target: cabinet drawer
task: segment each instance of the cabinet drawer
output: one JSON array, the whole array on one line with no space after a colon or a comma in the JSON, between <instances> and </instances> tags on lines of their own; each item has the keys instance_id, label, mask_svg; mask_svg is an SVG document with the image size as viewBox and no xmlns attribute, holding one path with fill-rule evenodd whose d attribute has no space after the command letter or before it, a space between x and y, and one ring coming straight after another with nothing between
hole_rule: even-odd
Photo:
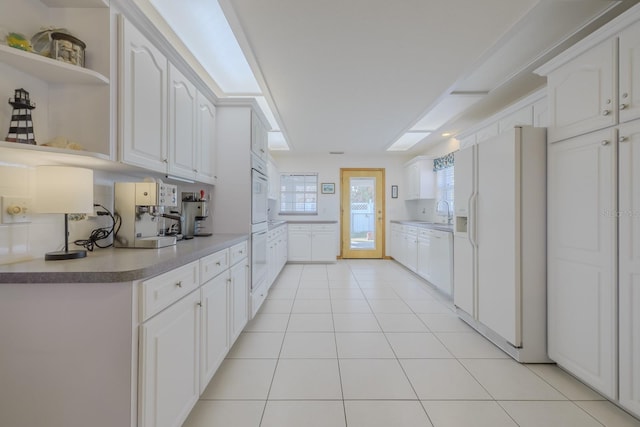
<instances>
[{"instance_id":1,"label":"cabinet drawer","mask_svg":"<svg viewBox=\"0 0 640 427\"><path fill-rule=\"evenodd\" d=\"M198 269L198 261L193 262L142 282L140 287L141 297L141 321L148 319L195 289L199 286Z\"/></svg>"},{"instance_id":2,"label":"cabinet drawer","mask_svg":"<svg viewBox=\"0 0 640 427\"><path fill-rule=\"evenodd\" d=\"M429 237L433 234L430 233L431 230L427 229L420 229L418 233L418 235L420 238L424 238Z\"/></svg>"},{"instance_id":3,"label":"cabinet drawer","mask_svg":"<svg viewBox=\"0 0 640 427\"><path fill-rule=\"evenodd\" d=\"M409 235L413 236L417 236L418 234L418 228L414 226L403 226L403 232Z\"/></svg>"},{"instance_id":4,"label":"cabinet drawer","mask_svg":"<svg viewBox=\"0 0 640 427\"><path fill-rule=\"evenodd\" d=\"M245 241L235 245L230 248L230 265L234 265L241 260L247 257L247 242Z\"/></svg>"},{"instance_id":5,"label":"cabinet drawer","mask_svg":"<svg viewBox=\"0 0 640 427\"><path fill-rule=\"evenodd\" d=\"M289 231L296 231L307 232L311 230L311 226L310 225L302 224L291 224L293 225L289 225Z\"/></svg>"},{"instance_id":6,"label":"cabinet drawer","mask_svg":"<svg viewBox=\"0 0 640 427\"><path fill-rule=\"evenodd\" d=\"M226 249L207 256L200 259L201 281L202 285L208 281L227 269L229 266L229 249Z\"/></svg>"},{"instance_id":7,"label":"cabinet drawer","mask_svg":"<svg viewBox=\"0 0 640 427\"><path fill-rule=\"evenodd\" d=\"M335 227L334 224L315 224L313 225L312 226L312 230L315 231L335 231Z\"/></svg>"}]
</instances>

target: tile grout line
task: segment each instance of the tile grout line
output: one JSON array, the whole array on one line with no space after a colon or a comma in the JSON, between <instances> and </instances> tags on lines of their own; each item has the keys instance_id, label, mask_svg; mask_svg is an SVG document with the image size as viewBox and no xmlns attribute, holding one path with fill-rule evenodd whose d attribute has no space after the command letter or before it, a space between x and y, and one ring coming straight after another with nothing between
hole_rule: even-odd
<instances>
[{"instance_id":1,"label":"tile grout line","mask_svg":"<svg viewBox=\"0 0 640 427\"><path fill-rule=\"evenodd\" d=\"M264 405L258 426L262 425L264 417L269 400L269 398L280 360L280 358L286 337L286 335L293 310L293 304L295 304L295 298L297 294L300 284L302 273L298 279L298 284L294 297L292 306L290 310L281 345L272 376L268 391L266 396ZM273 286L274 284L270 285Z\"/></svg>"}]
</instances>

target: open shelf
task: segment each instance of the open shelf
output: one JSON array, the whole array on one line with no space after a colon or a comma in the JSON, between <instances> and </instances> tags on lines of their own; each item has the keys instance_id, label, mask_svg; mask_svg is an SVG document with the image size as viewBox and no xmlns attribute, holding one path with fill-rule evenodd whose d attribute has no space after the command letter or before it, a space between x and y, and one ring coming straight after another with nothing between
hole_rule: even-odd
<instances>
[{"instance_id":1,"label":"open shelf","mask_svg":"<svg viewBox=\"0 0 640 427\"><path fill-rule=\"evenodd\" d=\"M9 46L0 45L0 63L4 63L42 80L52 83L88 84L93 85L109 85L109 79L96 71L59 61L30 52L26 52Z\"/></svg>"},{"instance_id":2,"label":"open shelf","mask_svg":"<svg viewBox=\"0 0 640 427\"><path fill-rule=\"evenodd\" d=\"M79 150L66 149L19 143L0 141L0 165L9 165L7 164L32 166L58 164L82 166L87 166L106 165L111 162L108 156L104 154Z\"/></svg>"}]
</instances>

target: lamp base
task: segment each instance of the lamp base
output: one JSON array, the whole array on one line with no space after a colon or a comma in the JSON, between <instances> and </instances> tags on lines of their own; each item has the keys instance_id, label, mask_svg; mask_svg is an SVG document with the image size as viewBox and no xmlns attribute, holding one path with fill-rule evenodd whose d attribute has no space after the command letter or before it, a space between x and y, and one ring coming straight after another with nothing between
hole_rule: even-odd
<instances>
[{"instance_id":1,"label":"lamp base","mask_svg":"<svg viewBox=\"0 0 640 427\"><path fill-rule=\"evenodd\" d=\"M45 260L60 260L75 259L82 258L86 257L86 250L72 250L70 251L60 251L50 252L45 254Z\"/></svg>"}]
</instances>

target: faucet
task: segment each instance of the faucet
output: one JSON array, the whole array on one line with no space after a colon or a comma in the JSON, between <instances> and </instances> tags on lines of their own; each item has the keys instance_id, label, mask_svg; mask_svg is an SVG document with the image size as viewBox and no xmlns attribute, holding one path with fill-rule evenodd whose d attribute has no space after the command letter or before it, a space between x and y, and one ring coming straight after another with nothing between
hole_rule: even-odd
<instances>
[{"instance_id":1,"label":"faucet","mask_svg":"<svg viewBox=\"0 0 640 427\"><path fill-rule=\"evenodd\" d=\"M441 199L440 201L439 199L436 205L436 210L438 210L438 208L441 202L445 203L447 207L447 224L452 224L452 214L450 204L447 200Z\"/></svg>"}]
</instances>

